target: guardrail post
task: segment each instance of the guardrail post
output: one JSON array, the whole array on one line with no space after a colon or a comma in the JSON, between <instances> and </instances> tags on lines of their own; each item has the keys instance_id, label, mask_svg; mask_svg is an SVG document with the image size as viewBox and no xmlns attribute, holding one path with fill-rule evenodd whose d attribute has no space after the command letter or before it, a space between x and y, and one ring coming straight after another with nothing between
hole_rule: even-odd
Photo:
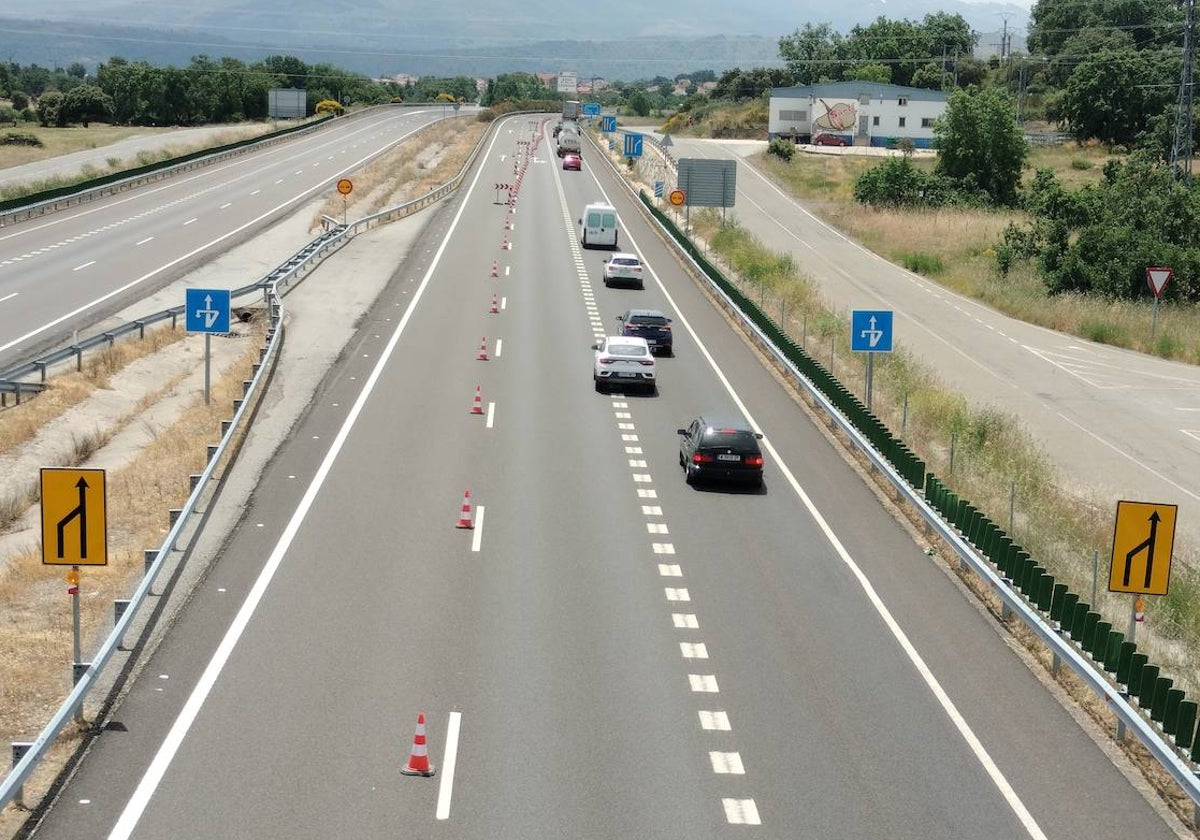
<instances>
[{"instance_id":1,"label":"guardrail post","mask_svg":"<svg viewBox=\"0 0 1200 840\"><path fill-rule=\"evenodd\" d=\"M220 427L221 429L221 435L223 439L230 429L232 424L232 420L223 420Z\"/></svg>"},{"instance_id":2,"label":"guardrail post","mask_svg":"<svg viewBox=\"0 0 1200 840\"><path fill-rule=\"evenodd\" d=\"M139 339L144 341L145 335L145 322L140 320L134 321L138 325L139 331Z\"/></svg>"},{"instance_id":3,"label":"guardrail post","mask_svg":"<svg viewBox=\"0 0 1200 840\"><path fill-rule=\"evenodd\" d=\"M25 755L33 746L33 742L11 741L12 761L12 768L15 769ZM26 807L23 799L24 793L24 786L23 784L16 788L12 801L17 808L24 809Z\"/></svg>"},{"instance_id":4,"label":"guardrail post","mask_svg":"<svg viewBox=\"0 0 1200 840\"><path fill-rule=\"evenodd\" d=\"M243 380L242 383L243 391L243 395L248 394L253 383L252 380Z\"/></svg>"},{"instance_id":5,"label":"guardrail post","mask_svg":"<svg viewBox=\"0 0 1200 840\"><path fill-rule=\"evenodd\" d=\"M114 626L118 624L129 606L131 600L125 599L114 599L113 603L114 613ZM122 651L126 650L123 644L123 639L118 640L117 649Z\"/></svg>"},{"instance_id":6,"label":"guardrail post","mask_svg":"<svg viewBox=\"0 0 1200 840\"><path fill-rule=\"evenodd\" d=\"M241 408L244 403L244 399L234 399L233 402L233 409L236 414Z\"/></svg>"},{"instance_id":7,"label":"guardrail post","mask_svg":"<svg viewBox=\"0 0 1200 840\"><path fill-rule=\"evenodd\" d=\"M202 478L202 474L191 474L189 477L189 491L194 491L199 484Z\"/></svg>"},{"instance_id":8,"label":"guardrail post","mask_svg":"<svg viewBox=\"0 0 1200 840\"><path fill-rule=\"evenodd\" d=\"M83 348L77 345L71 349L75 351L77 363L77 372L82 372L83 366Z\"/></svg>"},{"instance_id":9,"label":"guardrail post","mask_svg":"<svg viewBox=\"0 0 1200 840\"><path fill-rule=\"evenodd\" d=\"M207 462L212 462L220 446L211 444L207 446Z\"/></svg>"},{"instance_id":10,"label":"guardrail post","mask_svg":"<svg viewBox=\"0 0 1200 840\"><path fill-rule=\"evenodd\" d=\"M173 332L177 327L177 313L173 312L171 314L171 324Z\"/></svg>"},{"instance_id":11,"label":"guardrail post","mask_svg":"<svg viewBox=\"0 0 1200 840\"><path fill-rule=\"evenodd\" d=\"M43 383L45 383L47 379L47 363L39 361L38 362L33 363L37 365L40 371L41 381Z\"/></svg>"}]
</instances>

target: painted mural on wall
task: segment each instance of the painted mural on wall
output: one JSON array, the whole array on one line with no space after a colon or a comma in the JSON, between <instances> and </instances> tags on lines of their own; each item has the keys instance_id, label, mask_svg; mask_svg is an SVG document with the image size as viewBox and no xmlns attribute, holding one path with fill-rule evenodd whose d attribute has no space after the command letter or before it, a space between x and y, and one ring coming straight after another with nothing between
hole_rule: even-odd
<instances>
[{"instance_id":1,"label":"painted mural on wall","mask_svg":"<svg viewBox=\"0 0 1200 840\"><path fill-rule=\"evenodd\" d=\"M838 100L828 101L819 97L818 102L825 108L825 114L816 119L814 125L821 129L829 131L845 131L853 129L857 120L857 102L852 100Z\"/></svg>"}]
</instances>

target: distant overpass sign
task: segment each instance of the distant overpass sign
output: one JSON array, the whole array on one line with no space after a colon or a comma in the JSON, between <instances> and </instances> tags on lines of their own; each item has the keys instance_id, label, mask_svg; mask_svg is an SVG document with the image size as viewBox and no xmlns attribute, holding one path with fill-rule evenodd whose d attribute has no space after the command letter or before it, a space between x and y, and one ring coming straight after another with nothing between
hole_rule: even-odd
<instances>
[{"instance_id":1,"label":"distant overpass sign","mask_svg":"<svg viewBox=\"0 0 1200 840\"><path fill-rule=\"evenodd\" d=\"M578 85L577 73L574 71L560 71L557 78L557 92L562 93L576 93Z\"/></svg>"}]
</instances>

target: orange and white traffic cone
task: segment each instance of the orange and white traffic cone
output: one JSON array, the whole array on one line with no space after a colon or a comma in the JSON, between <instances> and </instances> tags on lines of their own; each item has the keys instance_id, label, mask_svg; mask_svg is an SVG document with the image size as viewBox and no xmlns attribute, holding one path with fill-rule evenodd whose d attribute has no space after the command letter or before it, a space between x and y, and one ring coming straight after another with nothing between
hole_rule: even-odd
<instances>
[{"instance_id":1,"label":"orange and white traffic cone","mask_svg":"<svg viewBox=\"0 0 1200 840\"><path fill-rule=\"evenodd\" d=\"M429 762L425 730L425 718L422 712L418 718L412 748L408 762L400 771L404 775L429 777L435 775L435 767Z\"/></svg>"},{"instance_id":2,"label":"orange and white traffic cone","mask_svg":"<svg viewBox=\"0 0 1200 840\"><path fill-rule=\"evenodd\" d=\"M481 386L477 385L476 388L474 400L472 407L469 413L473 415L484 415L481 397Z\"/></svg>"},{"instance_id":3,"label":"orange and white traffic cone","mask_svg":"<svg viewBox=\"0 0 1200 840\"><path fill-rule=\"evenodd\" d=\"M464 494L460 515L455 527L459 529L473 529L473 515L470 503L470 493L468 489Z\"/></svg>"},{"instance_id":4,"label":"orange and white traffic cone","mask_svg":"<svg viewBox=\"0 0 1200 840\"><path fill-rule=\"evenodd\" d=\"M506 250L510 250L510 244L508 240L507 235L505 235L502 245L502 249Z\"/></svg>"},{"instance_id":5,"label":"orange and white traffic cone","mask_svg":"<svg viewBox=\"0 0 1200 840\"><path fill-rule=\"evenodd\" d=\"M497 261L494 261L491 271L491 278L498 278L498 265Z\"/></svg>"},{"instance_id":6,"label":"orange and white traffic cone","mask_svg":"<svg viewBox=\"0 0 1200 840\"><path fill-rule=\"evenodd\" d=\"M497 295L493 294L491 305L489 309L488 314L498 314L499 312Z\"/></svg>"},{"instance_id":7,"label":"orange and white traffic cone","mask_svg":"<svg viewBox=\"0 0 1200 840\"><path fill-rule=\"evenodd\" d=\"M486 346L486 337L481 337L481 345L477 356L477 360L484 361L490 360L489 359Z\"/></svg>"}]
</instances>

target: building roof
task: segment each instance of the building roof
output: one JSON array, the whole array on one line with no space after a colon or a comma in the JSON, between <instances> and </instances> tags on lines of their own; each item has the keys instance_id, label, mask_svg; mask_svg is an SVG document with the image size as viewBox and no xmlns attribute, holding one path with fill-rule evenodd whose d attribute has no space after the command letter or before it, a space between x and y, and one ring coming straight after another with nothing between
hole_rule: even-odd
<instances>
[{"instance_id":1,"label":"building roof","mask_svg":"<svg viewBox=\"0 0 1200 840\"><path fill-rule=\"evenodd\" d=\"M944 102L948 100L948 94L943 91L867 81L841 81L800 86L777 88L771 89L771 96L779 98L806 98L811 97L856 98L862 95L868 95L874 99L895 99L902 97L915 101L933 101Z\"/></svg>"}]
</instances>

